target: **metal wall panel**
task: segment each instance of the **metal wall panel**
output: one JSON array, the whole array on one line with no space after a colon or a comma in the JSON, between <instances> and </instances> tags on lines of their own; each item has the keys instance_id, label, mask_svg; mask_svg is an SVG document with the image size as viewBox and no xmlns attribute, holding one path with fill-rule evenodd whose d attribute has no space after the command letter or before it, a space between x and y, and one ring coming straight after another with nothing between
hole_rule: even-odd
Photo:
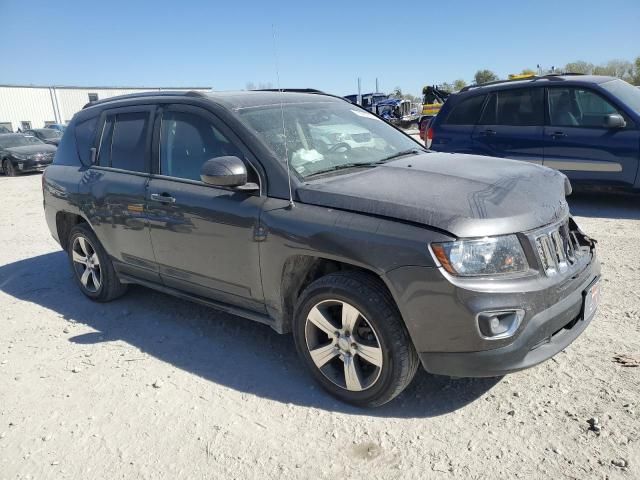
<instances>
[{"instance_id":1,"label":"metal wall panel","mask_svg":"<svg viewBox=\"0 0 640 480\"><path fill-rule=\"evenodd\" d=\"M20 121L30 121L32 128L39 128L43 126L45 121L56 121L53 112L52 97L48 88L10 87L0 87L0 123L10 122L14 131L21 126Z\"/></svg>"},{"instance_id":2,"label":"metal wall panel","mask_svg":"<svg viewBox=\"0 0 640 480\"><path fill-rule=\"evenodd\" d=\"M68 123L76 112L89 102L89 93L97 94L99 100L115 96L142 92L167 90L180 91L208 91L208 88L187 88L183 89L169 88L107 88L77 87L50 87L4 86L0 85L0 124L10 123L14 132L21 126L21 122L26 121L30 122L32 128L44 128L45 122Z\"/></svg>"}]
</instances>

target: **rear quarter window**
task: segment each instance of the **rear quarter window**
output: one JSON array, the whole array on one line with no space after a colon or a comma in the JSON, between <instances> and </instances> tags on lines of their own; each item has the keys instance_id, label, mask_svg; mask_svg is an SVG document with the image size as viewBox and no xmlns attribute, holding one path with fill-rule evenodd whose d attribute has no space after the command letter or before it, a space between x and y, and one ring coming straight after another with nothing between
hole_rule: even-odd
<instances>
[{"instance_id":1,"label":"rear quarter window","mask_svg":"<svg viewBox=\"0 0 640 480\"><path fill-rule=\"evenodd\" d=\"M475 125L479 118L486 95L477 95L463 100L453 107L444 122L447 125Z\"/></svg>"},{"instance_id":2,"label":"rear quarter window","mask_svg":"<svg viewBox=\"0 0 640 480\"><path fill-rule=\"evenodd\" d=\"M88 166L91 162L91 154L90 149L95 145L95 132L98 120L98 116L95 116L78 123L75 128L75 135L78 154L82 163Z\"/></svg>"}]
</instances>

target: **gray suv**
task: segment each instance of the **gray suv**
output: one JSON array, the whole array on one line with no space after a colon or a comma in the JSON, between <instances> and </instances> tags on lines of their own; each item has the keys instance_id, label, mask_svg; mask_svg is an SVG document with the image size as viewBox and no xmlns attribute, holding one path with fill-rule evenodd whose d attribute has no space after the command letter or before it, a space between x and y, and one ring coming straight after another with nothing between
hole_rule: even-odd
<instances>
[{"instance_id":1,"label":"gray suv","mask_svg":"<svg viewBox=\"0 0 640 480\"><path fill-rule=\"evenodd\" d=\"M411 381L420 363L430 373L457 376L498 376L538 364L563 350L589 325L598 304L600 270L594 243L572 220L565 197L572 189L564 174L536 165L488 157L428 152L414 140L367 111L337 97L313 91L256 91L232 93L157 93L119 97L92 103L76 114L64 134L53 163L43 176L44 208L50 231L66 252L79 289L90 298L104 303L123 294L128 284L139 284L266 324L280 333L291 332L301 360L323 387L342 400L361 406L378 406L396 397Z\"/></svg>"}]
</instances>

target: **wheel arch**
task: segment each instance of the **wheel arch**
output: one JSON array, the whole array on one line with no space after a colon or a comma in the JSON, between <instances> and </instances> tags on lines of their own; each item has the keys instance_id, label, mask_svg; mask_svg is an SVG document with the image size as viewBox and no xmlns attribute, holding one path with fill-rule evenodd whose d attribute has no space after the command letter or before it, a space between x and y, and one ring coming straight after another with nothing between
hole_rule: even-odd
<instances>
[{"instance_id":1,"label":"wheel arch","mask_svg":"<svg viewBox=\"0 0 640 480\"><path fill-rule=\"evenodd\" d=\"M81 215L65 211L58 211L56 214L56 230L60 244L64 250L67 250L69 235L73 227L81 223L83 223L91 227L88 221L83 217Z\"/></svg>"},{"instance_id":2,"label":"wheel arch","mask_svg":"<svg viewBox=\"0 0 640 480\"><path fill-rule=\"evenodd\" d=\"M296 302L306 287L316 280L329 274L341 271L349 271L368 276L378 282L389 294L395 304L395 299L380 274L371 269L350 263L326 257L296 254L288 257L283 266L281 278L281 303L277 317L278 326L277 330L283 333L291 331L291 326Z\"/></svg>"}]
</instances>

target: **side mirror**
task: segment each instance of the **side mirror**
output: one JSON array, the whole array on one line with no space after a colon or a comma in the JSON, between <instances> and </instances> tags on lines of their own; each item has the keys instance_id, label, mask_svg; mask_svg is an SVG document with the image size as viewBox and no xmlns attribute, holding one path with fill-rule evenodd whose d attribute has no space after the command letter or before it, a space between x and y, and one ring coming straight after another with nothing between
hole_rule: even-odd
<instances>
[{"instance_id":1,"label":"side mirror","mask_svg":"<svg viewBox=\"0 0 640 480\"><path fill-rule=\"evenodd\" d=\"M610 114L605 116L605 127L611 129L618 129L626 127L626 122L623 117L619 114Z\"/></svg>"},{"instance_id":2,"label":"side mirror","mask_svg":"<svg viewBox=\"0 0 640 480\"><path fill-rule=\"evenodd\" d=\"M210 159L203 164L201 170L201 178L204 183L214 186L227 187L244 187L247 183L247 170L243 161L239 158L235 156L223 156Z\"/></svg>"}]
</instances>

